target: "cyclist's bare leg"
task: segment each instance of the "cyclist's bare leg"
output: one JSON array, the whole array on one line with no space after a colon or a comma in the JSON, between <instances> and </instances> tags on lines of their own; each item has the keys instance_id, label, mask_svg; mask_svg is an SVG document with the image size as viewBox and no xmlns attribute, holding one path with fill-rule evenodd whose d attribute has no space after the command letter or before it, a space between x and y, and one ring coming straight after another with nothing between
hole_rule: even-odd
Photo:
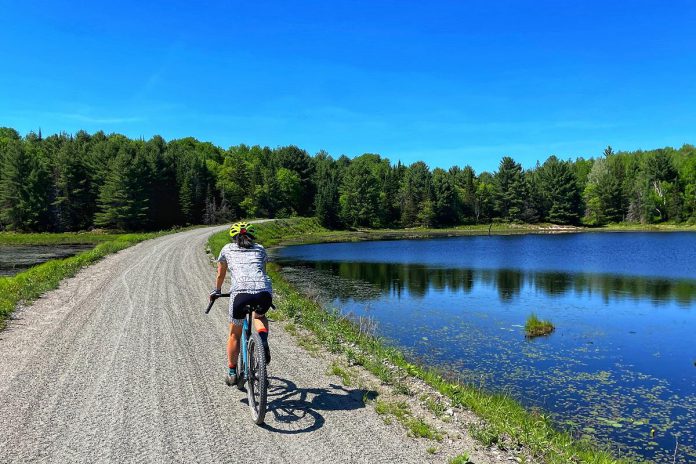
<instances>
[{"instance_id":1,"label":"cyclist's bare leg","mask_svg":"<svg viewBox=\"0 0 696 464\"><path fill-rule=\"evenodd\" d=\"M268 331L269 325L267 317L264 315L258 315L254 312L254 324L256 331L259 335L264 346L264 351L266 359L266 363L269 363L271 359L270 353L270 349L268 345Z\"/></svg>"},{"instance_id":2,"label":"cyclist's bare leg","mask_svg":"<svg viewBox=\"0 0 696 464\"><path fill-rule=\"evenodd\" d=\"M236 366L238 354L239 354L239 340L241 336L242 330L242 326L238 326L231 323L229 325L229 336L227 345L228 367Z\"/></svg>"},{"instance_id":3,"label":"cyclist's bare leg","mask_svg":"<svg viewBox=\"0 0 696 464\"><path fill-rule=\"evenodd\" d=\"M269 325L267 317L265 315L257 315L254 311L254 325L257 332L265 331L268 332Z\"/></svg>"}]
</instances>

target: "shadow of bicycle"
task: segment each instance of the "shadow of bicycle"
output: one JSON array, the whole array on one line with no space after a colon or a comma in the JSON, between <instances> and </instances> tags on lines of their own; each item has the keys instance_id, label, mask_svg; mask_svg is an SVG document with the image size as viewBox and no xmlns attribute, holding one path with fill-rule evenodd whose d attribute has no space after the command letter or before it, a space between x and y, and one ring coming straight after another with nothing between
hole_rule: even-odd
<instances>
[{"instance_id":1,"label":"shadow of bicycle","mask_svg":"<svg viewBox=\"0 0 696 464\"><path fill-rule=\"evenodd\" d=\"M378 395L374 391L362 389L347 389L338 385L330 384L328 388L298 388L294 382L276 377L269 377L268 400L265 429L282 434L295 434L311 432L320 428L324 425L325 419L319 411L347 411L359 409L365 407L365 398L373 399ZM245 397L241 402L248 404Z\"/></svg>"}]
</instances>

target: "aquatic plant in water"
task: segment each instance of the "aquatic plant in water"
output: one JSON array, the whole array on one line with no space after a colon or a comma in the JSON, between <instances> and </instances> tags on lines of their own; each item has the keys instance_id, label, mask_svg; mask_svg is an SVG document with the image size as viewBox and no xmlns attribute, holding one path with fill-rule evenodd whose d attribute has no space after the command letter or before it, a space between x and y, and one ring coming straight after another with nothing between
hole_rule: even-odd
<instances>
[{"instance_id":1,"label":"aquatic plant in water","mask_svg":"<svg viewBox=\"0 0 696 464\"><path fill-rule=\"evenodd\" d=\"M528 318L525 325L525 333L527 338L532 338L540 336L544 336L549 334L555 330L554 324L547 320L541 321L533 312Z\"/></svg>"}]
</instances>

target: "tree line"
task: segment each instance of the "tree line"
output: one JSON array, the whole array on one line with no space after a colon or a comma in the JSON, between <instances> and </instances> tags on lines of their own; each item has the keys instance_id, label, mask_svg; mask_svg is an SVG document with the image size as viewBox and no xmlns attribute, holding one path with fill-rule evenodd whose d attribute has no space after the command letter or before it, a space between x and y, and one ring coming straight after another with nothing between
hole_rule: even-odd
<instances>
[{"instance_id":1,"label":"tree line","mask_svg":"<svg viewBox=\"0 0 696 464\"><path fill-rule=\"evenodd\" d=\"M508 301L519 295L526 285L549 296L585 292L601 296L605 301L630 299L649 298L657 302L674 301L685 307L696 301L696 285L682 281L654 279L627 275L550 272L506 269L435 268L431 266L414 263L382 263L378 266L368 262L337 262L317 261L313 263L314 269L356 281L370 282L388 294L402 295L408 292L409 297L422 297L432 290L470 293L475 287L481 285L496 288L501 300ZM384 293L376 292L356 292L349 286L338 285L334 290L341 302L348 302L352 300L367 301L380 297Z\"/></svg>"},{"instance_id":2,"label":"tree line","mask_svg":"<svg viewBox=\"0 0 696 464\"><path fill-rule=\"evenodd\" d=\"M399 162L395 164L377 154L334 158L323 150L313 156L296 146L268 147L237 145L226 149L190 138L165 141L161 136L136 140L117 134L79 132L73 135L62 133L45 137L33 132L23 137L12 128L0 128L0 229L24 231L72 231L100 228L127 230L155 230L190 224L213 224L244 217L316 216L328 228L442 226L499 221L599 225L623 221L647 223L674 222L696 222L696 147L689 145L645 151L615 152L609 147L596 159L559 160L555 155L527 170L509 156L502 157L497 171L476 173L470 166L432 169L422 160L407 166Z\"/></svg>"}]
</instances>

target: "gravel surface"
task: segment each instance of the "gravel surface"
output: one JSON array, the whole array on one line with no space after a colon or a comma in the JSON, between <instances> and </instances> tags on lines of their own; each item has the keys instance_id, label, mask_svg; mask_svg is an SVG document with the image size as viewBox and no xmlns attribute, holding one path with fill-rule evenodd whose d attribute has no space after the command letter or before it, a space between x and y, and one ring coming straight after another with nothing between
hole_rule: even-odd
<instances>
[{"instance_id":1,"label":"gravel surface","mask_svg":"<svg viewBox=\"0 0 696 464\"><path fill-rule=\"evenodd\" d=\"M30 306L19 309L0 336L0 462L317 462L418 462L438 460L427 455L428 441L409 439L399 427L386 425L373 409L362 404L365 391L343 387L327 374L328 362L310 357L276 324L271 326L270 403L266 426L258 427L251 421L245 394L224 384L227 305L219 302L207 317L203 312L215 272L203 250L209 235L221 228L204 228L164 236L121 251L80 272Z\"/></svg>"}]
</instances>

